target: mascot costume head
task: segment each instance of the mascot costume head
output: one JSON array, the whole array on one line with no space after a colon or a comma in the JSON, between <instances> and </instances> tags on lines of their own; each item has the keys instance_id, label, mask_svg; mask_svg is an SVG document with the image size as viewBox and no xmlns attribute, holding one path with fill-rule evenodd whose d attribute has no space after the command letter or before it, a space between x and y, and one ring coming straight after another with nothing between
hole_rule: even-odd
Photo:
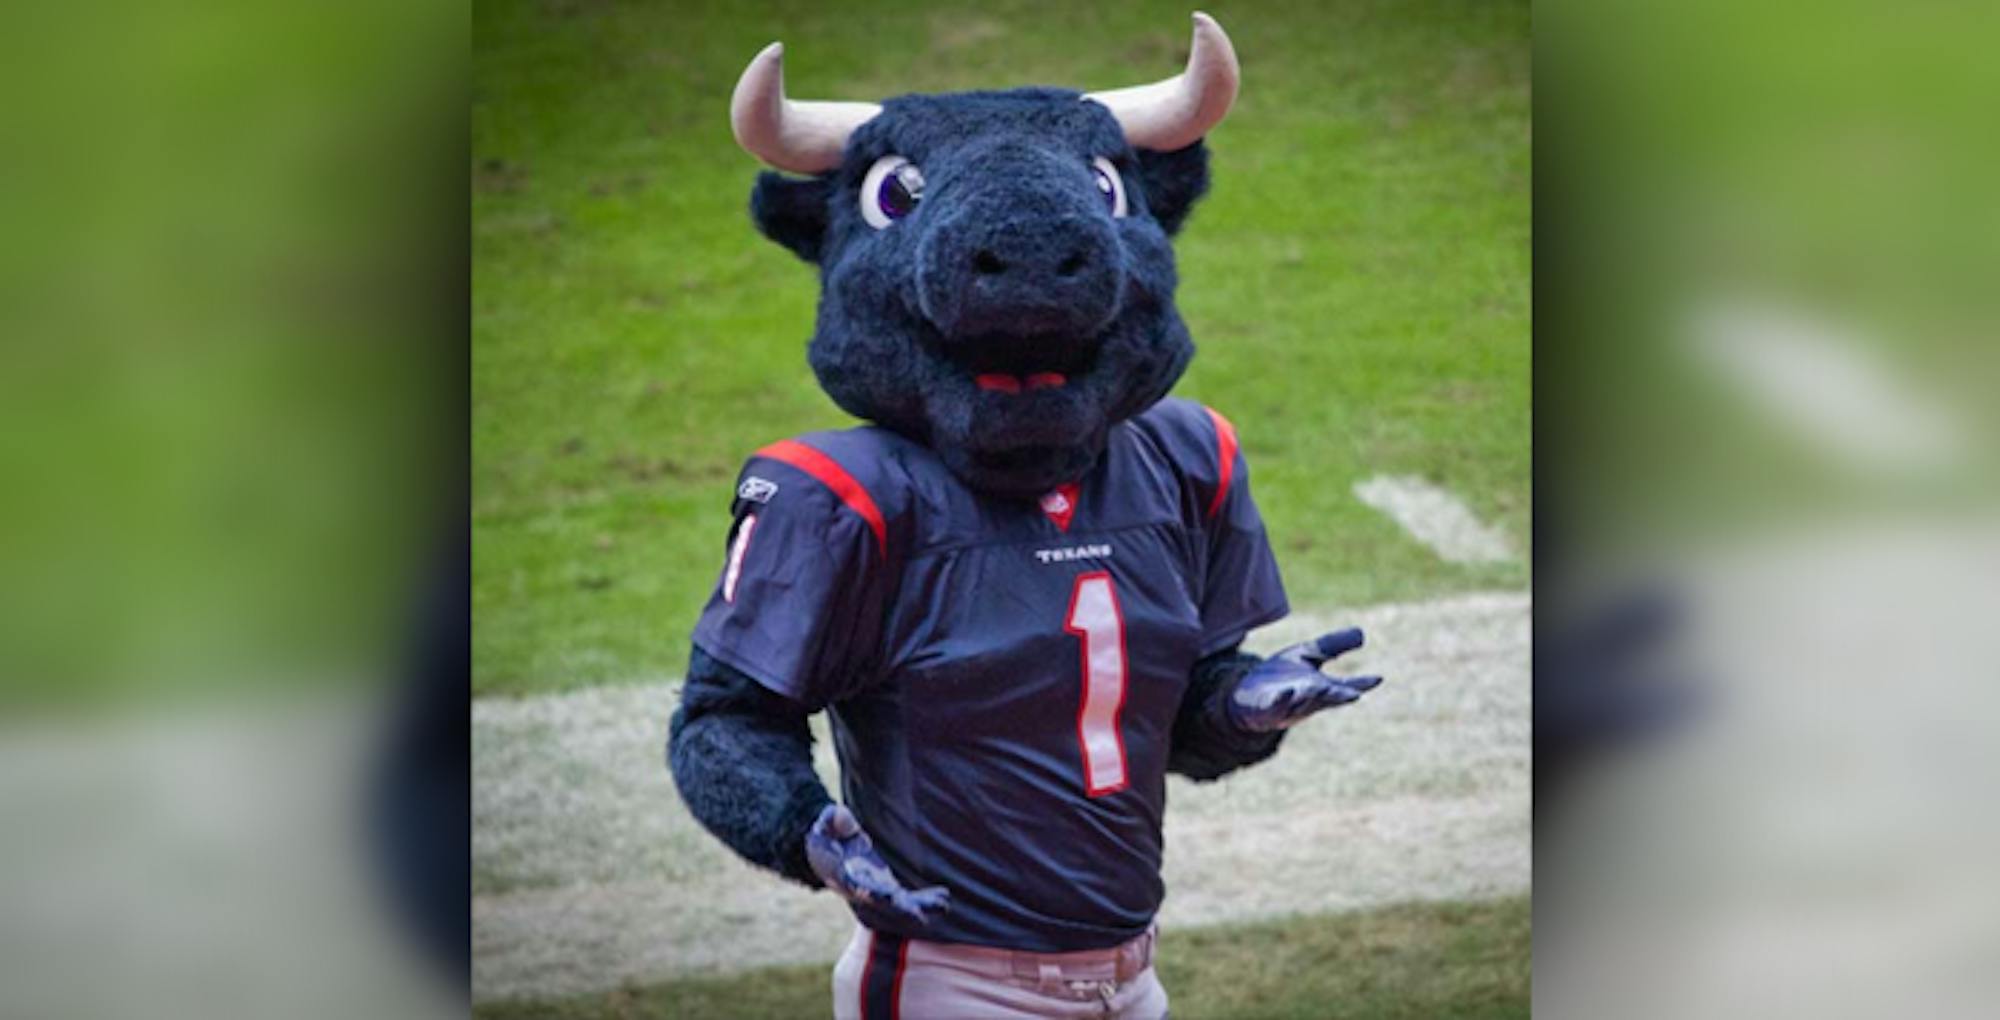
<instances>
[{"instance_id":1,"label":"mascot costume head","mask_svg":"<svg viewBox=\"0 0 2000 1020\"><path fill-rule=\"evenodd\" d=\"M1203 136L1224 118L1237 93L1240 70L1230 41L1215 20L1197 12L1186 71L1155 84L1087 94L1052 88L897 97L880 104L793 100L784 95L780 43L754 57L735 88L730 115L738 143L769 165L807 178L761 173L752 193L751 212L761 232L821 269L822 291L809 359L821 385L844 410L927 444L966 484L1002 496L1034 497L1085 474L1102 453L1111 427L1145 410L1168 392L1193 356L1193 345L1174 305L1175 269L1170 240L1208 184Z\"/></svg>"}]
</instances>

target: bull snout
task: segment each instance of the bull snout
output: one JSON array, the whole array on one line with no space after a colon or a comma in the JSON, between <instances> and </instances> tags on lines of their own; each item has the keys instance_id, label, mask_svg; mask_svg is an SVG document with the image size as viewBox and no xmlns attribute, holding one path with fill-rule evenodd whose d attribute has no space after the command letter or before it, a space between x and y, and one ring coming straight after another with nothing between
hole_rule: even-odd
<instances>
[{"instance_id":1,"label":"bull snout","mask_svg":"<svg viewBox=\"0 0 2000 1020\"><path fill-rule=\"evenodd\" d=\"M1007 335L1062 335L1083 339L1094 336L1116 315L1121 299L1119 248L1107 217L1046 208L1051 202L1017 201L1011 203L981 202L956 211L933 229L923 245L918 276L924 314L948 337Z\"/></svg>"},{"instance_id":2,"label":"bull snout","mask_svg":"<svg viewBox=\"0 0 2000 1020\"><path fill-rule=\"evenodd\" d=\"M1010 287L1026 287L1038 291L1061 286L1084 277L1105 262L1107 254L1101 241L1087 230L1073 231L1056 230L1055 234L1072 233L1080 236L1049 238L1057 244L1052 248L1034 239L1002 236L973 249L970 257L975 286L998 292Z\"/></svg>"}]
</instances>

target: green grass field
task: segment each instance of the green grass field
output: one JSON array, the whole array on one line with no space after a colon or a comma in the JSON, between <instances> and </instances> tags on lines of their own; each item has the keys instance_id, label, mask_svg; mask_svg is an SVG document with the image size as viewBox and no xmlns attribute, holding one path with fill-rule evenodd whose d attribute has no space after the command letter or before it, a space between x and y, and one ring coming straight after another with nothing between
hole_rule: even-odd
<instances>
[{"instance_id":1,"label":"green grass field","mask_svg":"<svg viewBox=\"0 0 2000 1020\"><path fill-rule=\"evenodd\" d=\"M494 1L476 8L473 111L474 692L521 694L678 675L689 630L720 569L730 483L747 453L777 438L848 422L818 390L803 358L817 287L812 271L754 233L744 210L756 164L733 145L726 120L727 94L746 59L772 38L784 38L792 93L836 99L1043 82L1098 88L1158 79L1178 70L1188 41L1188 4L615 4L593 0ZM1211 9L1232 34L1244 65L1244 88L1233 116L1213 134L1214 188L1177 243L1183 279L1179 302L1201 352L1177 392L1220 408L1237 423L1296 606L1356 605L1527 583L1526 564L1448 565L1351 495L1354 482L1375 474L1421 475L1452 491L1525 548L1529 537L1530 185L1529 11L1525 3L1222 4Z\"/></svg>"},{"instance_id":2,"label":"green grass field","mask_svg":"<svg viewBox=\"0 0 2000 1020\"><path fill-rule=\"evenodd\" d=\"M1529 1016L1530 912L1526 896L1479 904L1408 905L1332 917L1308 918L1170 934L1162 939L1157 967L1177 1018L1256 1020L1333 1020L1340 1017L1500 1018ZM720 978L696 978L561 1000L488 1003L475 1008L474 1015L492 1020L607 1020L633 1018L795 1018L827 1014L831 982L826 966L761 969Z\"/></svg>"}]
</instances>

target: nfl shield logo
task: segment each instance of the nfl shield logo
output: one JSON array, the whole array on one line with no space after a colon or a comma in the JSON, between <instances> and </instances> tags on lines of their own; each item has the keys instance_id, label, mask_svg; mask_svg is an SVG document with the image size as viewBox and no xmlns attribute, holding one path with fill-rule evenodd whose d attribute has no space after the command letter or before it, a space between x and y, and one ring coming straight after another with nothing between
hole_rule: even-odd
<instances>
[{"instance_id":1,"label":"nfl shield logo","mask_svg":"<svg viewBox=\"0 0 2000 1020\"><path fill-rule=\"evenodd\" d=\"M1040 498L1039 505L1044 514L1062 531L1066 531L1074 515L1078 493L1078 486L1074 483L1065 483Z\"/></svg>"}]
</instances>

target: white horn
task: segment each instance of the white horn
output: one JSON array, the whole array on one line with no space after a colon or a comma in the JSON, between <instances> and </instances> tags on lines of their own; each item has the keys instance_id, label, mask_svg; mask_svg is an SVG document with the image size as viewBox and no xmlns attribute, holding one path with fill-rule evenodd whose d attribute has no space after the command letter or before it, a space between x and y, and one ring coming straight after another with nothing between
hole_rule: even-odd
<instances>
[{"instance_id":1,"label":"white horn","mask_svg":"<svg viewBox=\"0 0 2000 1020\"><path fill-rule=\"evenodd\" d=\"M1161 151L1175 151L1195 143L1225 118L1237 94L1241 72L1232 44L1220 25L1206 13L1194 12L1192 47L1184 73L1152 84L1088 94L1082 98L1109 106L1131 146Z\"/></svg>"},{"instance_id":2,"label":"white horn","mask_svg":"<svg viewBox=\"0 0 2000 1020\"><path fill-rule=\"evenodd\" d=\"M854 129L877 115L881 108L878 104L851 102L792 101L784 96L781 43L774 42L753 58L740 77L731 100L731 123L736 140L745 150L775 168L802 174L817 174L839 166L849 136Z\"/></svg>"}]
</instances>

